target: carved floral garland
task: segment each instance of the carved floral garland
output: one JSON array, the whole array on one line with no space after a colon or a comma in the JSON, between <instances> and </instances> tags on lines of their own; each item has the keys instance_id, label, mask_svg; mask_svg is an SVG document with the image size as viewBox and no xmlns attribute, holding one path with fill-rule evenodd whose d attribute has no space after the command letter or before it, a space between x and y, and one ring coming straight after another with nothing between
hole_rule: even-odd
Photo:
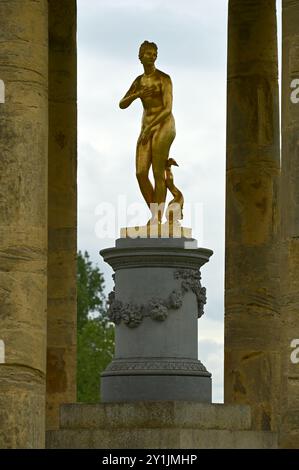
<instances>
[{"instance_id":1,"label":"carved floral garland","mask_svg":"<svg viewBox=\"0 0 299 470\"><path fill-rule=\"evenodd\" d=\"M146 304L139 305L132 303L125 303L115 298L115 289L110 293L108 302L109 306L108 314L111 321L118 325L123 321L128 327L133 328L137 327L143 320L146 316L156 321L164 321L168 316L170 309L178 309L182 306L184 294L191 291L196 295L198 308L198 315L199 319L203 315L206 302L206 289L201 286L201 276L199 271L190 269L182 269L174 272L174 278L181 281L181 287L172 291L166 300L158 298L153 298Z\"/></svg>"}]
</instances>

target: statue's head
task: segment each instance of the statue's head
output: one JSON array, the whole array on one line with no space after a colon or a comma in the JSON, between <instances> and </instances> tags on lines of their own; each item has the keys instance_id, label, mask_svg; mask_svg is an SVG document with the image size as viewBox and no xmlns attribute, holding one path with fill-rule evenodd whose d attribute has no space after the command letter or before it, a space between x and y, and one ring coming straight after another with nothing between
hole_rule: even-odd
<instances>
[{"instance_id":1,"label":"statue's head","mask_svg":"<svg viewBox=\"0 0 299 470\"><path fill-rule=\"evenodd\" d=\"M154 42L144 41L141 45L139 49L139 58L141 62L146 51L150 50L151 51L154 53L154 60L156 60L158 51L158 47L157 46Z\"/></svg>"}]
</instances>

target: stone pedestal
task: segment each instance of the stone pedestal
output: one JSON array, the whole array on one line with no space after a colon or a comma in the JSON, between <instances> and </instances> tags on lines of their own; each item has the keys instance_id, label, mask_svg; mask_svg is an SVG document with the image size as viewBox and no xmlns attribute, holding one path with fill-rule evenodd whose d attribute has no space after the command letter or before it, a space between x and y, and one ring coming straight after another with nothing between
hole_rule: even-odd
<instances>
[{"instance_id":1,"label":"stone pedestal","mask_svg":"<svg viewBox=\"0 0 299 470\"><path fill-rule=\"evenodd\" d=\"M114 248L102 250L101 254L105 261L115 270L115 289L110 295L110 305L109 312L111 320L116 324L116 347L114 359L101 376L101 398L103 402L120 402L160 400L183 400L211 403L211 375L198 359L198 337L197 319L203 315L203 307L206 301L205 291L200 282L200 269L209 259L212 254L211 250L197 248L197 240L184 238L130 239L118 239Z\"/></svg>"}]
</instances>

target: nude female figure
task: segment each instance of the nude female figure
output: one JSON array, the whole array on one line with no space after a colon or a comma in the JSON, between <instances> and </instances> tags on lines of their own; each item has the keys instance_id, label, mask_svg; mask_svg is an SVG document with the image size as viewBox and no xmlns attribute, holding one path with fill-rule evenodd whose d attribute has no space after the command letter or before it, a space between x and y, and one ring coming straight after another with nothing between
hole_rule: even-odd
<instances>
[{"instance_id":1,"label":"nude female figure","mask_svg":"<svg viewBox=\"0 0 299 470\"><path fill-rule=\"evenodd\" d=\"M143 114L141 132L137 142L136 159L136 174L140 189L145 200L152 213L149 223L160 224L162 220L165 204L167 190L165 177L165 173L170 147L175 137L175 122L172 113L172 83L170 77L155 67L155 63L157 56L157 47L155 43L146 41L140 46L139 53L139 57L144 69L144 73L136 78L128 91L119 104L121 109L127 108L135 99L140 98L142 102L144 111ZM154 180L154 188L149 178L149 170L152 165Z\"/></svg>"}]
</instances>

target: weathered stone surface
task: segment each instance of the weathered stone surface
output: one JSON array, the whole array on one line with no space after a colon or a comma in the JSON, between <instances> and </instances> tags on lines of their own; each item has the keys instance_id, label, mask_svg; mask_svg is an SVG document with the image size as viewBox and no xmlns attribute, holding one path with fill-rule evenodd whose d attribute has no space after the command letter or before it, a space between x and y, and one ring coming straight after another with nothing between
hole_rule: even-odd
<instances>
[{"instance_id":1,"label":"weathered stone surface","mask_svg":"<svg viewBox=\"0 0 299 470\"><path fill-rule=\"evenodd\" d=\"M277 438L276 434L271 432L241 431L209 430L200 430L190 429L186 430L174 429L169 430L163 429L138 429L115 431L104 430L71 430L49 431L47 434L47 448L54 449L195 449L273 449L277 448Z\"/></svg>"},{"instance_id":2,"label":"weathered stone surface","mask_svg":"<svg viewBox=\"0 0 299 470\"><path fill-rule=\"evenodd\" d=\"M253 0L229 0L228 82L227 167L226 236L225 324L225 402L246 403L252 406L254 426L262 430L275 430L277 425L280 375L279 332L279 214L278 196L280 163L279 146L279 106L276 19L276 0L261 2Z\"/></svg>"},{"instance_id":3,"label":"weathered stone surface","mask_svg":"<svg viewBox=\"0 0 299 470\"><path fill-rule=\"evenodd\" d=\"M61 429L57 431L48 431L47 436L47 448L59 448L138 449L152 448L156 449L213 448L277 448L277 437L275 433L255 432L251 431L251 421L250 408L246 406L207 405L198 403L182 402L141 402L132 404L104 404L90 405L82 404L61 406Z\"/></svg>"},{"instance_id":4,"label":"weathered stone surface","mask_svg":"<svg viewBox=\"0 0 299 470\"><path fill-rule=\"evenodd\" d=\"M54 429L58 427L58 410L60 403L76 402L76 260L77 242L76 238L77 228L77 140L76 73L76 0L49 0L49 181L48 236L49 240L48 263L48 333L47 344L48 348L47 367L47 429Z\"/></svg>"},{"instance_id":5,"label":"weathered stone surface","mask_svg":"<svg viewBox=\"0 0 299 470\"><path fill-rule=\"evenodd\" d=\"M21 365L15 366L4 365L0 367L0 382L1 386L0 399L0 448L5 449L30 448L35 449L44 447L45 421L45 381L44 374L36 370Z\"/></svg>"},{"instance_id":6,"label":"weathered stone surface","mask_svg":"<svg viewBox=\"0 0 299 470\"><path fill-rule=\"evenodd\" d=\"M231 398L231 402L248 404L248 397L254 397L255 401L255 406L254 427L257 429L270 430L273 425L273 417L274 407L278 408L277 395L277 388L269 388L269 382L276 382L278 385L280 381L280 354L270 354L266 351L246 351L240 350L227 353L226 359L231 366L231 370L226 379L226 392Z\"/></svg>"},{"instance_id":7,"label":"weathered stone surface","mask_svg":"<svg viewBox=\"0 0 299 470\"><path fill-rule=\"evenodd\" d=\"M290 346L293 339L299 337L299 198L299 103L291 102L291 94L294 89L290 87L293 79L299 79L299 3L293 0L282 0L283 12L283 68L282 91L282 171L281 194L282 230L281 263L281 306L282 328L282 376L280 447L299 448L299 364L292 364L290 357L292 350Z\"/></svg>"},{"instance_id":8,"label":"weathered stone surface","mask_svg":"<svg viewBox=\"0 0 299 470\"><path fill-rule=\"evenodd\" d=\"M46 353L46 306L47 220L48 92L48 2L44 0L13 0L0 3L0 60L1 76L6 88L6 102L0 106L0 156L1 160L0 185L0 306L1 338L5 344L5 364L0 364L0 447L11 448L26 447L43 447L45 437L44 416Z\"/></svg>"},{"instance_id":9,"label":"weathered stone surface","mask_svg":"<svg viewBox=\"0 0 299 470\"><path fill-rule=\"evenodd\" d=\"M60 426L62 429L89 428L132 428L137 427L144 428L148 427L153 428L179 428L216 429L247 430L251 429L251 417L250 408L249 406L213 404L209 405L200 403L180 401L182 402L140 402L121 404L76 404L62 405L60 409Z\"/></svg>"}]
</instances>

